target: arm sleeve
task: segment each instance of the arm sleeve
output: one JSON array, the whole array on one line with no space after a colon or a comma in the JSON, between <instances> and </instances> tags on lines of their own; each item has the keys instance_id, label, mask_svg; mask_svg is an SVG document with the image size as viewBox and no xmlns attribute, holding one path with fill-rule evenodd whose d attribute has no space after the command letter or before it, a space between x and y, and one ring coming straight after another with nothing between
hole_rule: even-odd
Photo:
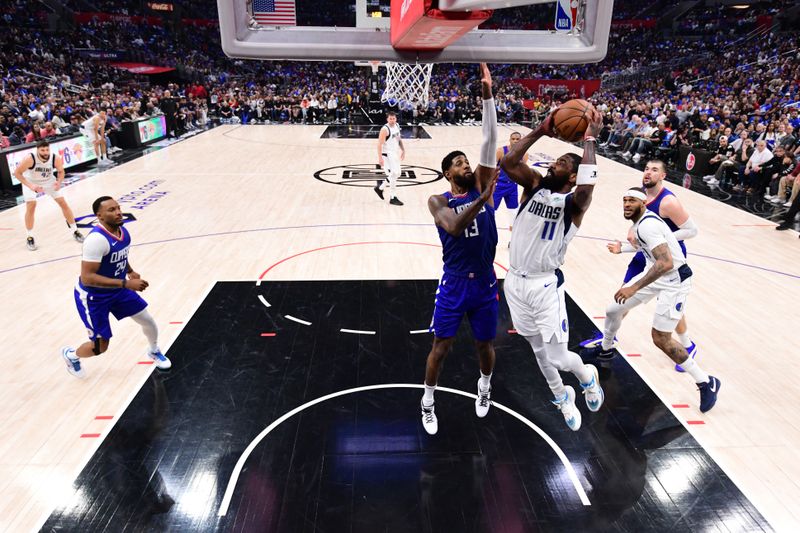
<instances>
[{"instance_id":1,"label":"arm sleeve","mask_svg":"<svg viewBox=\"0 0 800 533\"><path fill-rule=\"evenodd\" d=\"M698 233L699 229L692 219L688 218L683 224L679 226L680 229L674 232L674 235L679 241L689 239L695 237Z\"/></svg>"},{"instance_id":2,"label":"arm sleeve","mask_svg":"<svg viewBox=\"0 0 800 533\"><path fill-rule=\"evenodd\" d=\"M491 98L483 100L483 123L482 127L483 141L481 147L480 158L479 162L483 167L493 168L497 166L496 155L497 133L497 129L496 125L497 121L496 115L495 100Z\"/></svg>"},{"instance_id":3,"label":"arm sleeve","mask_svg":"<svg viewBox=\"0 0 800 533\"><path fill-rule=\"evenodd\" d=\"M640 223L637 230L637 237L641 243L651 251L658 246L667 242L666 232L670 231L668 226L664 223L655 218L648 218Z\"/></svg>"},{"instance_id":4,"label":"arm sleeve","mask_svg":"<svg viewBox=\"0 0 800 533\"><path fill-rule=\"evenodd\" d=\"M82 261L101 263L103 257L109 253L110 248L107 240L100 235L94 232L88 234L83 242Z\"/></svg>"}]
</instances>

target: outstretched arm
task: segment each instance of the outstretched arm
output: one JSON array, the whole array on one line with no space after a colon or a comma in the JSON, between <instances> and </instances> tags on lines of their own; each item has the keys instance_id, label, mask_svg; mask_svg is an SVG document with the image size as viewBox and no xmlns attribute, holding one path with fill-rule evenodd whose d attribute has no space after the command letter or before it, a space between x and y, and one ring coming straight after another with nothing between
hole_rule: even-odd
<instances>
[{"instance_id":1,"label":"outstretched arm","mask_svg":"<svg viewBox=\"0 0 800 533\"><path fill-rule=\"evenodd\" d=\"M535 188L538 184L541 177L539 173L527 165L526 158L523 157L534 143L542 137L546 135L551 135L552 131L552 112L536 129L532 131L513 146L501 161L501 167L509 177L513 181L527 189Z\"/></svg>"},{"instance_id":2,"label":"outstretched arm","mask_svg":"<svg viewBox=\"0 0 800 533\"><path fill-rule=\"evenodd\" d=\"M460 236L465 230L470 225L486 203L491 200L496 184L496 177L490 181L482 192L479 198L474 201L467 209L458 214L452 209L448 205L447 199L441 195L435 195L430 197L428 201L428 206L430 211L434 218L436 225L442 228L449 234L456 237Z\"/></svg>"},{"instance_id":3,"label":"outstretched arm","mask_svg":"<svg viewBox=\"0 0 800 533\"><path fill-rule=\"evenodd\" d=\"M475 171L475 176L479 189L483 191L496 174L497 140L497 123L495 103L492 94L492 79L487 64L481 62L480 67L483 104L483 121L482 129L483 139L481 147L479 164Z\"/></svg>"},{"instance_id":4,"label":"outstretched arm","mask_svg":"<svg viewBox=\"0 0 800 533\"><path fill-rule=\"evenodd\" d=\"M590 206L594 187L597 180L596 149L596 139L603 127L602 114L593 108L589 115L590 123L584 135L584 150L583 157L578 169L576 182L577 186L573 196L573 208L572 217L575 224L579 227L584 215Z\"/></svg>"}]
</instances>

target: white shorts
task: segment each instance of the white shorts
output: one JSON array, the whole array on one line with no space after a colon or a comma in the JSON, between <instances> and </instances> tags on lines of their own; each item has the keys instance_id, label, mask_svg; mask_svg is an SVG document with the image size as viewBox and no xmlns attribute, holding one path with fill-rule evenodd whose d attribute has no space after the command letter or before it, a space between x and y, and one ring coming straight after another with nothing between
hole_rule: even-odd
<instances>
[{"instance_id":1,"label":"white shorts","mask_svg":"<svg viewBox=\"0 0 800 533\"><path fill-rule=\"evenodd\" d=\"M569 338L569 326L565 300L564 284L559 285L559 279L564 280L553 272L522 276L509 271L504 284L504 291L514 326L518 334L527 337L540 334L545 342L550 342L554 335L557 342L562 343L567 342Z\"/></svg>"},{"instance_id":2,"label":"white shorts","mask_svg":"<svg viewBox=\"0 0 800 533\"><path fill-rule=\"evenodd\" d=\"M673 271L635 293L623 306L627 310L650 301L653 297L657 297L656 307L652 325L653 329L661 332L670 333L674 331L678 323L685 313L686 301L691 288L691 277L681 281L677 271ZM635 283L646 273L647 269L629 281L625 286L629 286Z\"/></svg>"},{"instance_id":3,"label":"white shorts","mask_svg":"<svg viewBox=\"0 0 800 533\"><path fill-rule=\"evenodd\" d=\"M43 188L45 193L55 199L64 197L62 193L63 186L62 184L62 189L55 190L55 186L56 180L51 180L53 181L43 184L32 183L33 185L37 185ZM35 202L37 199L37 193L28 187L22 186L24 201L27 202Z\"/></svg>"},{"instance_id":4,"label":"white shorts","mask_svg":"<svg viewBox=\"0 0 800 533\"><path fill-rule=\"evenodd\" d=\"M388 153L388 155L383 155L384 164L383 169L387 176L391 174L396 176L400 176L401 172L401 162L399 154Z\"/></svg>"},{"instance_id":5,"label":"white shorts","mask_svg":"<svg viewBox=\"0 0 800 533\"><path fill-rule=\"evenodd\" d=\"M98 138L95 131L92 129L81 127L80 130L82 134L88 138L91 143L97 142Z\"/></svg>"}]
</instances>

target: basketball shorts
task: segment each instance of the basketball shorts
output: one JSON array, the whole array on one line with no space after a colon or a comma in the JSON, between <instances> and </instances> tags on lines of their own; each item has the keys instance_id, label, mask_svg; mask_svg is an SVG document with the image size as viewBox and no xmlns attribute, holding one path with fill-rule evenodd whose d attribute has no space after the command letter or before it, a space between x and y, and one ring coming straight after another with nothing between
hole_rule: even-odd
<instances>
[{"instance_id":1,"label":"basketball shorts","mask_svg":"<svg viewBox=\"0 0 800 533\"><path fill-rule=\"evenodd\" d=\"M117 320L132 316L144 310L148 305L136 291L128 289L116 289L100 292L87 292L79 283L75 285L74 295L77 310L86 328L90 340L94 341L98 338L110 339L112 335L109 319L109 314L113 314Z\"/></svg>"},{"instance_id":2,"label":"basketball shorts","mask_svg":"<svg viewBox=\"0 0 800 533\"><path fill-rule=\"evenodd\" d=\"M44 189L44 193L55 199L63 197L62 190L63 189L55 190L55 186L56 180L54 179L44 184L31 182L32 184L40 186ZM24 201L27 202L33 202L37 200L37 193L31 189L23 185L22 185Z\"/></svg>"},{"instance_id":3,"label":"basketball shorts","mask_svg":"<svg viewBox=\"0 0 800 533\"><path fill-rule=\"evenodd\" d=\"M401 162L399 154L387 153L389 154L383 154L383 158L384 162L383 168L384 172L388 175L400 176L401 172Z\"/></svg>"},{"instance_id":4,"label":"basketball shorts","mask_svg":"<svg viewBox=\"0 0 800 533\"><path fill-rule=\"evenodd\" d=\"M465 313L472 329L474 339L480 341L488 341L495 338L498 320L498 281L493 271L483 275L476 275L471 278L465 275L454 275L446 273L442 276L436 295L433 319L430 328L438 338L450 338L456 335Z\"/></svg>"},{"instance_id":5,"label":"basketball shorts","mask_svg":"<svg viewBox=\"0 0 800 533\"><path fill-rule=\"evenodd\" d=\"M642 304L647 303L656 296L657 300L652 326L657 331L668 333L673 332L685 312L687 298L691 288L691 270L686 267L690 276L684 277L677 271L673 271L663 276L654 282L638 291L622 305L625 311ZM646 273L642 272L624 285L629 286L637 282Z\"/></svg>"},{"instance_id":6,"label":"basketball shorts","mask_svg":"<svg viewBox=\"0 0 800 533\"><path fill-rule=\"evenodd\" d=\"M564 279L560 269L552 272L522 275L509 271L504 284L504 291L514 326L518 334L527 337L540 334L545 342L550 342L554 337L557 343L567 342L569 338L569 325L565 300Z\"/></svg>"},{"instance_id":7,"label":"basketball shorts","mask_svg":"<svg viewBox=\"0 0 800 533\"><path fill-rule=\"evenodd\" d=\"M509 181L498 181L493 197L495 209L499 209L501 202L504 201L507 208L514 210L518 208L519 204L518 199L518 187L516 183Z\"/></svg>"}]
</instances>

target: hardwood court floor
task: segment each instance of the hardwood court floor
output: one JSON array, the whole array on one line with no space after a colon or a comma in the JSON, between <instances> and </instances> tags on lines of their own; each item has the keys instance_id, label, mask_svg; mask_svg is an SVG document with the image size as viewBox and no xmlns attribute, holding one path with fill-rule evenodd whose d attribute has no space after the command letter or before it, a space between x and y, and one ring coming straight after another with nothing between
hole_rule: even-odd
<instances>
[{"instance_id":1,"label":"hardwood court floor","mask_svg":"<svg viewBox=\"0 0 800 533\"><path fill-rule=\"evenodd\" d=\"M336 185L313 178L318 170L364 164L348 171L351 178L375 162L375 140L320 139L324 126L221 127L67 187L66 196L78 216L89 215L92 199L107 193L123 200L123 208L137 218L128 225L134 241L130 264L152 284L144 294L161 328L162 346L167 348L215 282L256 280L269 265L304 251L327 247L299 261L280 263L268 273L271 280L342 280L437 279L441 266L439 243L425 204L429 195L447 189L444 181L399 189L404 208L383 205L369 188ZM764 220L690 191L672 187L700 227L700 235L687 243L696 280L688 305L689 330L701 349L699 362L723 381L719 404L706 416L697 411L698 394L690 379L675 373L666 358L651 345L649 334L652 306L630 313L620 333L622 351L642 356L627 359L666 405L690 405L672 411L776 529L787 530L800 523L800 465L796 443L800 442L794 304L800 297L800 252L796 232L776 232ZM83 341L83 328L73 307L72 288L79 271L79 246L71 240L55 204L46 199L38 206L36 234L40 249L33 254L24 248L23 208L0 212L0 289L2 296L2 346L0 456L0 529L16 531L38 527L71 492L71 484L153 369L143 362L144 341L135 323L116 323L110 352L85 364L88 379L80 382L64 372L58 347ZM628 226L621 214L621 192L641 179L638 172L604 159L593 205L569 251L565 268L568 293L589 316L602 316L624 272L628 258L607 253L605 240L624 237ZM480 141L480 127L429 127L430 139L408 140L406 164L418 166L418 181L451 149L461 148L476 162ZM544 138L531 151L555 157L570 146ZM342 244L389 241L420 242L435 246L409 247L394 245L333 247ZM506 265L508 234L501 232L497 261ZM505 141L510 130L501 126L500 141Z\"/></svg>"}]
</instances>

